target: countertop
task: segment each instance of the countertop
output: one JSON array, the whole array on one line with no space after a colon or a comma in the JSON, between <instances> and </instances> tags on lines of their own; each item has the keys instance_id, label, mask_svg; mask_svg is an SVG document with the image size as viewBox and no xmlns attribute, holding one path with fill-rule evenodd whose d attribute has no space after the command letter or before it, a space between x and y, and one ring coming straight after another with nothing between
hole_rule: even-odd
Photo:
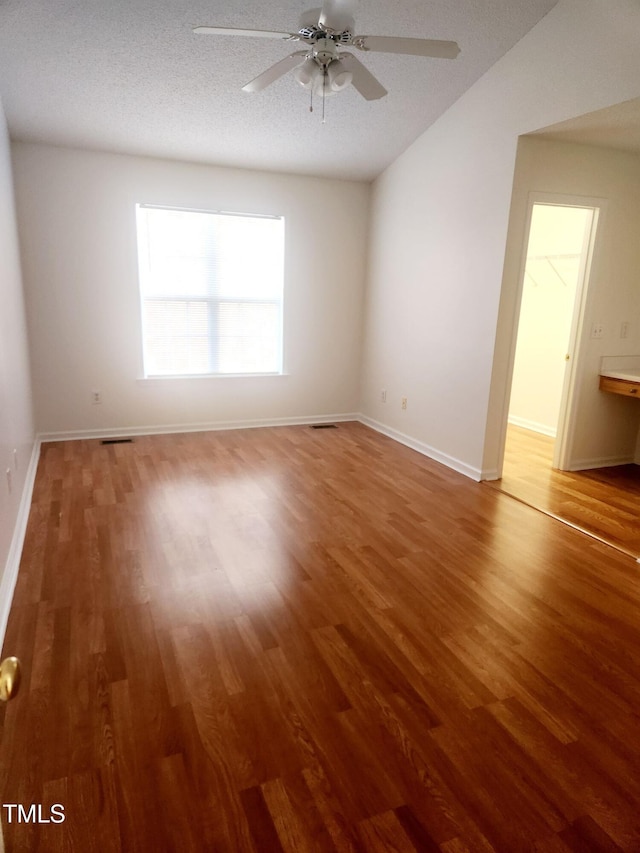
<instances>
[{"instance_id":1,"label":"countertop","mask_svg":"<svg viewBox=\"0 0 640 853\"><path fill-rule=\"evenodd\" d=\"M601 370L600 375L608 378L624 380L630 382L640 383L640 370L636 369L619 369L617 370Z\"/></svg>"}]
</instances>

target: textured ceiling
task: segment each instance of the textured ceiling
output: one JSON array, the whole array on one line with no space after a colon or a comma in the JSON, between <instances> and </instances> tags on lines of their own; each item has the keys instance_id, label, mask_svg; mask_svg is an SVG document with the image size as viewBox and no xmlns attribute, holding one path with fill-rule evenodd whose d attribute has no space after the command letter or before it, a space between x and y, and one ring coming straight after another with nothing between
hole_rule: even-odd
<instances>
[{"instance_id":1,"label":"textured ceiling","mask_svg":"<svg viewBox=\"0 0 640 853\"><path fill-rule=\"evenodd\" d=\"M463 51L456 61L367 53L358 55L390 93L381 100L366 102L352 87L326 100L326 122L322 123L320 104L310 114L307 94L289 74L259 94L242 93L242 85L300 46L282 41L197 35L191 29L198 25L296 31L301 14L314 4L289 0L242 0L236 3L165 0L0 0L0 91L12 138L217 164L365 180L373 179L555 5L558 0L401 0L393 4L380 0L361 0L356 17L356 33L456 40Z\"/></svg>"}]
</instances>

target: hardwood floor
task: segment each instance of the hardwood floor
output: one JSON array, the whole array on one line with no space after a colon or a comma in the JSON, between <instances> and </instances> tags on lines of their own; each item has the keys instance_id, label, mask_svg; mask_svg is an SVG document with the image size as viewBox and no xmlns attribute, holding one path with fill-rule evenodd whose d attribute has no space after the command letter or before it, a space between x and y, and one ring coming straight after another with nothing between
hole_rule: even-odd
<instances>
[{"instance_id":1,"label":"hardwood floor","mask_svg":"<svg viewBox=\"0 0 640 853\"><path fill-rule=\"evenodd\" d=\"M27 535L4 651L21 657L25 677L18 697L1 709L0 788L3 804L64 806L65 822L42 824L3 820L8 851L107 853L402 851L484 851L640 851L640 585L635 561L482 484L475 483L358 424L342 424L336 429L283 428L136 438L134 443L104 446L95 440L44 445L42 450Z\"/></svg>"},{"instance_id":2,"label":"hardwood floor","mask_svg":"<svg viewBox=\"0 0 640 853\"><path fill-rule=\"evenodd\" d=\"M502 480L491 483L506 493L555 516L605 541L636 558L640 558L640 465L625 465L574 472L564 472L551 469L554 440L546 436L509 424Z\"/></svg>"}]
</instances>

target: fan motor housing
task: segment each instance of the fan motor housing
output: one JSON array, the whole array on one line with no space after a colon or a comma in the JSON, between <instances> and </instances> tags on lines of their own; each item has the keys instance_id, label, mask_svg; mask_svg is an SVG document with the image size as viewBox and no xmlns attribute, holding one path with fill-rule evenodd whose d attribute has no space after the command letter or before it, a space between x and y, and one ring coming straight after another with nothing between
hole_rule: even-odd
<instances>
[{"instance_id":1,"label":"fan motor housing","mask_svg":"<svg viewBox=\"0 0 640 853\"><path fill-rule=\"evenodd\" d=\"M329 33L316 25L302 27L298 32L299 37L303 40L314 44L318 41L324 39L329 40L337 44L349 44L354 36L350 30L346 30L340 33Z\"/></svg>"}]
</instances>

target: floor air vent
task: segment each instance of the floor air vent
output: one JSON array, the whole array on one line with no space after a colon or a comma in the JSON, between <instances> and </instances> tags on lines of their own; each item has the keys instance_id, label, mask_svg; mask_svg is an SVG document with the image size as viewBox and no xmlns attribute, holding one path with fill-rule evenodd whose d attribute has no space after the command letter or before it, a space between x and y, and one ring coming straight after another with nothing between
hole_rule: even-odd
<instances>
[{"instance_id":1,"label":"floor air vent","mask_svg":"<svg viewBox=\"0 0 640 853\"><path fill-rule=\"evenodd\" d=\"M134 439L130 438L114 438L112 439L105 439L101 441L101 445L110 445L117 444L132 443Z\"/></svg>"},{"instance_id":2,"label":"floor air vent","mask_svg":"<svg viewBox=\"0 0 640 853\"><path fill-rule=\"evenodd\" d=\"M310 426L313 429L334 429L338 427L334 424L315 424Z\"/></svg>"}]
</instances>

